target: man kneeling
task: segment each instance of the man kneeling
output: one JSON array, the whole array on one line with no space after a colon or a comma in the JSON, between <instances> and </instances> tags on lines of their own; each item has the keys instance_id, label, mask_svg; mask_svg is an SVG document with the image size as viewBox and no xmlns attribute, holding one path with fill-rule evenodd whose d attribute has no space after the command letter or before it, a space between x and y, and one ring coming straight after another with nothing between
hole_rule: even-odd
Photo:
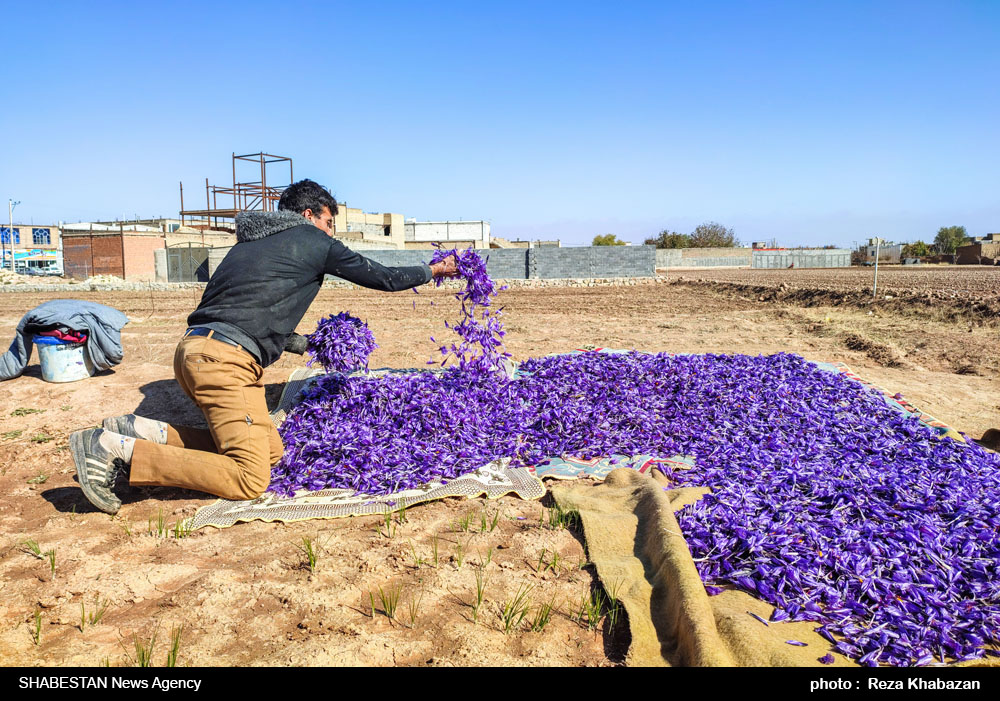
<instances>
[{"instance_id":1,"label":"man kneeling","mask_svg":"<svg viewBox=\"0 0 1000 701\"><path fill-rule=\"evenodd\" d=\"M131 485L180 487L206 492L226 499L243 500L261 496L270 482L270 468L280 459L284 447L267 411L262 380L263 369L278 359L328 274L377 290L399 291L425 284L433 277L457 275L454 257L431 266L385 267L348 249L332 236L337 202L324 187L305 179L284 190L276 212L242 212L236 218L237 244L230 250L207 285L199 307L188 317L188 328L174 355L174 372L179 385L203 412L209 430L180 427L133 415L106 418L102 428L72 433L70 444L80 486L92 505L114 515L121 506L117 481L126 476Z\"/></svg>"}]
</instances>

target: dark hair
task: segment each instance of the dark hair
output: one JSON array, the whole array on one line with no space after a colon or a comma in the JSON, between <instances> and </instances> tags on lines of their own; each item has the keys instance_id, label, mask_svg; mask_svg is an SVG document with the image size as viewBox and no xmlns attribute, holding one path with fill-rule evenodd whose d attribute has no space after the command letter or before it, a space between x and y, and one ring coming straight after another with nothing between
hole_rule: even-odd
<instances>
[{"instance_id":1,"label":"dark hair","mask_svg":"<svg viewBox=\"0 0 1000 701\"><path fill-rule=\"evenodd\" d=\"M308 209L317 215L321 213L324 206L328 207L332 215L336 215L338 211L338 205L335 199L326 188L311 180L304 179L287 187L281 195L278 205L279 210L291 211L300 214Z\"/></svg>"}]
</instances>

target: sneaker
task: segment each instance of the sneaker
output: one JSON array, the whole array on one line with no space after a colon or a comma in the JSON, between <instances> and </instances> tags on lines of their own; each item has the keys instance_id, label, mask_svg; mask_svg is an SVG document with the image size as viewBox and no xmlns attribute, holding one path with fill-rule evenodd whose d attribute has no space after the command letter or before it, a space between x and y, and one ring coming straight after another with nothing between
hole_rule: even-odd
<instances>
[{"instance_id":1,"label":"sneaker","mask_svg":"<svg viewBox=\"0 0 1000 701\"><path fill-rule=\"evenodd\" d=\"M114 492L115 484L120 474L128 474L128 465L123 461L114 457L98 443L102 429L89 429L70 434L70 449L75 463L78 481L85 495L92 504L102 511L111 514L117 513L121 506L121 501Z\"/></svg>"},{"instance_id":2,"label":"sneaker","mask_svg":"<svg viewBox=\"0 0 1000 701\"><path fill-rule=\"evenodd\" d=\"M162 444L166 443L165 435L159 435L155 437L151 437L147 435L142 435L135 429L135 421L138 417L134 413L120 416L107 418L103 420L103 429L107 431L116 433L130 437ZM164 426L166 425L161 422L154 422Z\"/></svg>"}]
</instances>

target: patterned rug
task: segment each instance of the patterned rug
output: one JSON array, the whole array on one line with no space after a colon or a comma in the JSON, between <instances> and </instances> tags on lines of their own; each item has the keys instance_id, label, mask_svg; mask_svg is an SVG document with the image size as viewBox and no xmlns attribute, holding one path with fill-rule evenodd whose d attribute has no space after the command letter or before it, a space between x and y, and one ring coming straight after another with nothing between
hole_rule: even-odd
<instances>
[{"instance_id":1,"label":"patterned rug","mask_svg":"<svg viewBox=\"0 0 1000 701\"><path fill-rule=\"evenodd\" d=\"M254 500L242 501L220 500L199 510L190 524L193 530L208 526L222 528L253 520L290 522L314 519L327 519L385 513L429 501L451 497L476 498L483 495L492 500L511 493L525 500L539 500L547 491L541 479L571 480L585 478L601 481L614 469L626 467L646 475L656 465L669 464L674 468L694 465L691 456L615 455L587 460L565 455L550 458L536 465L527 467L509 467L510 458L499 459L473 472L444 484L437 482L425 484L418 488L381 496L358 494L350 490L329 489L313 492L301 492L288 498L268 493ZM965 440L959 432L909 404L898 394L892 394L855 375L846 364L816 362L819 369L845 375L877 391L890 406L908 415L914 416L941 436ZM300 368L292 372L271 415L274 425L280 426L302 392L324 374L320 369ZM382 368L367 372L368 377L429 371L425 370ZM573 355L587 352L622 353L631 351L592 347L585 347L566 354ZM514 371L513 378L525 377L520 371Z\"/></svg>"}]
</instances>

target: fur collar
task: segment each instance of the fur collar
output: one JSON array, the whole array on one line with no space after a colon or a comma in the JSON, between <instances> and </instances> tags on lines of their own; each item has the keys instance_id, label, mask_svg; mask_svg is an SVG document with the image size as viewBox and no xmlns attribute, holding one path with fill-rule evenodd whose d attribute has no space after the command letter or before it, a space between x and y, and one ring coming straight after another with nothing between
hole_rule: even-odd
<instances>
[{"instance_id":1,"label":"fur collar","mask_svg":"<svg viewBox=\"0 0 1000 701\"><path fill-rule=\"evenodd\" d=\"M236 215L236 234L238 243L257 240L288 229L305 224L311 225L311 223L301 215L290 211L278 210L273 212L259 211L245 211Z\"/></svg>"}]
</instances>

